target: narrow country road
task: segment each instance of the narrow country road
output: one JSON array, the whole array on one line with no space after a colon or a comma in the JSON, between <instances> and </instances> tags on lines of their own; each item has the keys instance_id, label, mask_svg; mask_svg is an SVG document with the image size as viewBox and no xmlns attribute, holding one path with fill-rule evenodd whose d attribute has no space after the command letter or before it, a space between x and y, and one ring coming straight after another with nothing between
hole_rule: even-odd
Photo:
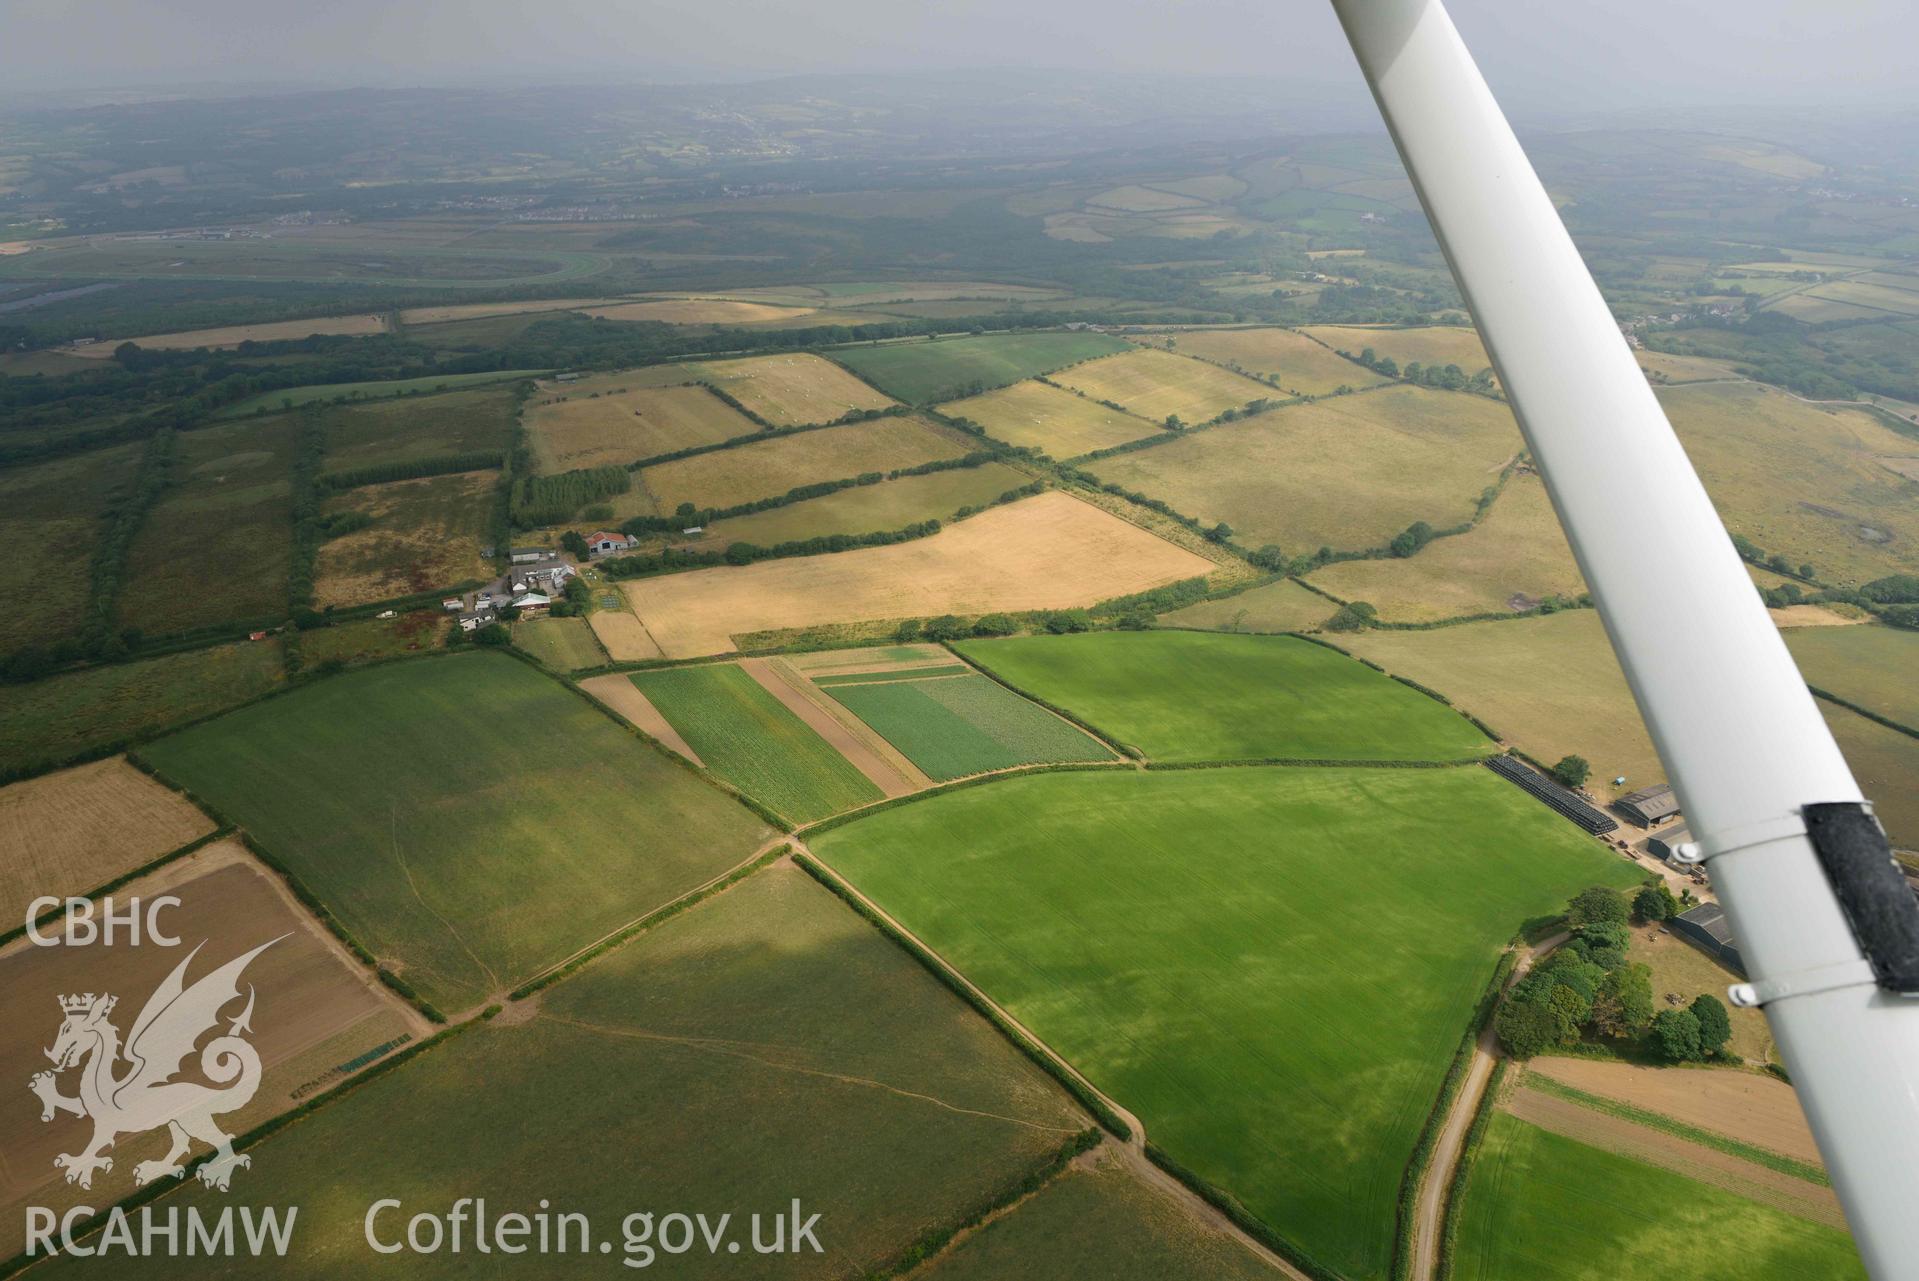
<instances>
[{"instance_id":1,"label":"narrow country road","mask_svg":"<svg viewBox=\"0 0 1919 1281\"><path fill-rule=\"evenodd\" d=\"M1465 1137L1479 1109L1499 1053L1491 1018L1477 1040L1466 1075L1443 1123L1416 1197L1412 1249L1411 1281L1430 1281L1436 1274L1439 1244L1448 1193L1458 1166ZM1506 983L1506 990L1528 973L1536 961L1568 940L1571 934L1561 932L1535 947L1522 946L1520 959Z\"/></svg>"}]
</instances>

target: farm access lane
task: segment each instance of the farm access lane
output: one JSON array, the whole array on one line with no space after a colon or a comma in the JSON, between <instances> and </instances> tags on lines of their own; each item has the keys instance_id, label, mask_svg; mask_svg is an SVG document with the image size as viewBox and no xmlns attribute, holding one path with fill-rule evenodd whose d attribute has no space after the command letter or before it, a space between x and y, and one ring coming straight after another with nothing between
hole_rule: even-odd
<instances>
[{"instance_id":1,"label":"farm access lane","mask_svg":"<svg viewBox=\"0 0 1919 1281\"><path fill-rule=\"evenodd\" d=\"M1489 1017L1477 1040L1468 1070L1439 1133L1416 1196L1412 1246L1411 1281L1429 1281L1436 1276L1440 1232L1447 1200L1461 1156L1465 1135L1477 1115L1499 1053L1492 1021ZM1532 969L1536 962L1570 939L1570 932L1561 932L1534 946L1521 945L1521 955L1500 997Z\"/></svg>"}]
</instances>

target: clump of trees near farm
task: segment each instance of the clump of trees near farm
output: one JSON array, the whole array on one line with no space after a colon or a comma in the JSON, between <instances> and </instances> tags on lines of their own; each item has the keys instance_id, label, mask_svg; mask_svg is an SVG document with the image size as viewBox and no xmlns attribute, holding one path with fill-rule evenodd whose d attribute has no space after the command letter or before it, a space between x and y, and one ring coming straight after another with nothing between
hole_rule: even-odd
<instances>
[{"instance_id":1,"label":"clump of trees near farm","mask_svg":"<svg viewBox=\"0 0 1919 1281\"><path fill-rule=\"evenodd\" d=\"M1515 1057L1528 1058L1557 1047L1577 1045L1588 1032L1612 1041L1639 1044L1667 1062L1699 1061L1722 1055L1731 1033L1730 1017L1719 999L1702 993L1689 1006L1655 1012L1649 967L1627 960L1630 923L1646 924L1671 918L1681 906L1662 882L1644 886L1631 897L1611 888L1593 887L1572 899L1565 916L1574 936L1512 987L1495 1018L1495 1031L1503 1047Z\"/></svg>"}]
</instances>

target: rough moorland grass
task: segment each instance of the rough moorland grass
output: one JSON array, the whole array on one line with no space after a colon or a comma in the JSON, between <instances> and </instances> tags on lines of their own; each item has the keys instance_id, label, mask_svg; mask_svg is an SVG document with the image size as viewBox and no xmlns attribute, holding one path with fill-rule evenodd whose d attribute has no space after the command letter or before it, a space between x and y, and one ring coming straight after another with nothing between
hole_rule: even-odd
<instances>
[{"instance_id":1,"label":"rough moorland grass","mask_svg":"<svg viewBox=\"0 0 1919 1281\"><path fill-rule=\"evenodd\" d=\"M880 790L817 733L742 669L730 663L635 673L630 679L716 774L794 821L806 822L882 798Z\"/></svg>"},{"instance_id":2,"label":"rough moorland grass","mask_svg":"<svg viewBox=\"0 0 1919 1281\"><path fill-rule=\"evenodd\" d=\"M947 679L883 681L879 683L830 686L827 692L862 719L929 776L940 781L1024 764L1113 759L1110 750L1070 723L1025 700L986 676L968 675Z\"/></svg>"},{"instance_id":3,"label":"rough moorland grass","mask_svg":"<svg viewBox=\"0 0 1919 1281\"><path fill-rule=\"evenodd\" d=\"M1204 1223L1162 1191L1150 1189L1109 1158L1069 1170L1009 1214L987 1225L936 1261L926 1275L930 1281L1025 1281L1029 1278L1097 1277L1104 1281L1163 1281L1167 1278L1207 1278L1211 1281L1261 1281L1279 1274L1245 1245Z\"/></svg>"},{"instance_id":4,"label":"rough moorland grass","mask_svg":"<svg viewBox=\"0 0 1919 1281\"><path fill-rule=\"evenodd\" d=\"M1919 633L1880 626L1794 628L1782 633L1808 683L1860 707L1910 727L1919 728L1919 682L1912 677L1919 669Z\"/></svg>"},{"instance_id":5,"label":"rough moorland grass","mask_svg":"<svg viewBox=\"0 0 1919 1281\"><path fill-rule=\"evenodd\" d=\"M1629 884L1632 870L1487 771L1240 768L1194 771L1083 771L1018 777L887 809L812 838L811 847L1117 1101L1179 1162L1228 1192L1317 1261L1354 1278L1383 1276L1391 1254L1395 1204L1404 1167L1501 947L1516 925L1591 883Z\"/></svg>"},{"instance_id":6,"label":"rough moorland grass","mask_svg":"<svg viewBox=\"0 0 1919 1281\"><path fill-rule=\"evenodd\" d=\"M143 661L83 670L20 686L8 686L0 700L0 778L32 770L33 766L63 761L93 749L126 742L140 735L220 711L272 690L283 678L283 661L279 641L266 640L194 650Z\"/></svg>"},{"instance_id":7,"label":"rough moorland grass","mask_svg":"<svg viewBox=\"0 0 1919 1281\"><path fill-rule=\"evenodd\" d=\"M341 472L410 461L501 449L519 401L512 387L491 386L427 397L391 399L369 403L329 406L321 410L327 440L326 471Z\"/></svg>"},{"instance_id":8,"label":"rough moorland grass","mask_svg":"<svg viewBox=\"0 0 1919 1281\"><path fill-rule=\"evenodd\" d=\"M942 339L851 348L833 353L835 359L887 393L910 404L925 404L963 394L979 387L998 387L1081 361L1126 350L1126 343L1102 334L1081 332L1037 332Z\"/></svg>"},{"instance_id":9,"label":"rough moorland grass","mask_svg":"<svg viewBox=\"0 0 1919 1281\"><path fill-rule=\"evenodd\" d=\"M553 670L566 672L602 666L608 662L607 654L597 641L587 619L578 617L527 620L515 623L512 628L513 643Z\"/></svg>"},{"instance_id":10,"label":"rough moorland grass","mask_svg":"<svg viewBox=\"0 0 1919 1281\"><path fill-rule=\"evenodd\" d=\"M1480 496L1522 444L1508 409L1478 396L1395 385L1355 395L1287 406L1221 428L1091 464L1099 479L1158 498L1209 524L1225 520L1243 545L1278 544L1287 554L1380 548L1417 520L1445 529L1470 520Z\"/></svg>"},{"instance_id":11,"label":"rough moorland grass","mask_svg":"<svg viewBox=\"0 0 1919 1281\"><path fill-rule=\"evenodd\" d=\"M88 593L87 554L100 533L99 520L111 499L131 484L141 457L141 446L134 443L0 472L0 546L8 550L0 560L0 594L16 605L0 612L0 655L34 643L45 644L77 634L81 630Z\"/></svg>"},{"instance_id":12,"label":"rough moorland grass","mask_svg":"<svg viewBox=\"0 0 1919 1281\"><path fill-rule=\"evenodd\" d=\"M321 543L316 559L315 601L318 606L367 604L493 577L492 563L480 554L490 535L493 499L499 480L498 471L478 470L357 487L329 497L323 504L324 516L360 515L371 522L364 527Z\"/></svg>"},{"instance_id":13,"label":"rough moorland grass","mask_svg":"<svg viewBox=\"0 0 1919 1281\"><path fill-rule=\"evenodd\" d=\"M1056 381L1097 401L1111 401L1149 420L1160 421L1173 414L1189 425L1209 420L1227 409L1238 408L1260 399L1283 399L1284 393L1210 363L1150 349L1138 348L1064 371Z\"/></svg>"},{"instance_id":14,"label":"rough moorland grass","mask_svg":"<svg viewBox=\"0 0 1919 1281\"><path fill-rule=\"evenodd\" d=\"M701 508L722 508L784 494L797 486L904 468L968 453L959 433L942 430L918 418L890 416L867 422L781 436L648 467L638 474L639 483L653 496L660 510L669 512L684 501Z\"/></svg>"},{"instance_id":15,"label":"rough moorland grass","mask_svg":"<svg viewBox=\"0 0 1919 1281\"><path fill-rule=\"evenodd\" d=\"M963 507L985 507L1002 494L1030 483L1033 478L1002 463L987 463L977 467L953 469L845 489L829 495L744 516L717 521L707 528L708 537L721 546L743 541L765 547L817 537L901 529L928 520L948 521Z\"/></svg>"},{"instance_id":16,"label":"rough moorland grass","mask_svg":"<svg viewBox=\"0 0 1919 1281\"><path fill-rule=\"evenodd\" d=\"M961 653L1017 688L1070 711L1118 742L1138 747L1150 758L1169 761L1284 759L1333 760L1458 760L1492 751L1492 743L1464 719L1437 702L1322 646L1291 638L1173 631L1110 632L960 642Z\"/></svg>"},{"instance_id":17,"label":"rough moorland grass","mask_svg":"<svg viewBox=\"0 0 1919 1281\"><path fill-rule=\"evenodd\" d=\"M1508 483L1477 526L1465 534L1433 540L1415 556L1335 562L1311 573L1311 583L1342 599L1373 603L1382 619L1395 622L1429 622L1458 617L1530 609L1548 595L1574 599L1586 589L1541 481L1532 476L1517 476Z\"/></svg>"},{"instance_id":18,"label":"rough moorland grass","mask_svg":"<svg viewBox=\"0 0 1919 1281\"><path fill-rule=\"evenodd\" d=\"M461 374L439 375L408 379L308 385L261 393L226 407L216 413L214 418L231 418L251 416L263 410L270 413L316 401L346 400L351 401L421 396L537 376L542 370L509 370ZM415 399L408 407L418 410L423 404Z\"/></svg>"},{"instance_id":19,"label":"rough moorland grass","mask_svg":"<svg viewBox=\"0 0 1919 1281\"><path fill-rule=\"evenodd\" d=\"M1286 392L1299 395L1325 395L1342 387L1363 388L1387 381L1382 375L1348 360L1307 337L1284 328L1180 332L1175 339L1178 352L1277 379Z\"/></svg>"},{"instance_id":20,"label":"rough moorland grass","mask_svg":"<svg viewBox=\"0 0 1919 1281\"><path fill-rule=\"evenodd\" d=\"M1890 573L1919 571L1919 482L1898 475L1880 460L1912 456L1914 443L1866 410L1815 406L1754 382L1660 388L1659 397L1727 527L1771 553L1783 554L1794 564L1812 562L1822 581L1858 584Z\"/></svg>"},{"instance_id":21,"label":"rough moorland grass","mask_svg":"<svg viewBox=\"0 0 1919 1281\"><path fill-rule=\"evenodd\" d=\"M678 1276L729 1278L745 1275L862 1276L882 1269L929 1233L996 1203L1086 1128L1086 1119L1046 1077L908 957L797 870L775 865L631 941L540 997L447 1041L405 1068L372 1081L255 1148L253 1165L228 1193L207 1192L191 1179L168 1204L301 1207L292 1258L336 1276L334 1261L369 1258L362 1221L374 1200L397 1196L405 1204L376 1222L384 1240L429 1206L442 1215L455 1196L483 1197L498 1210L586 1213L596 1237L589 1253L537 1260L491 1255L411 1256L408 1271L490 1276L622 1275L622 1220L635 1211L728 1214L742 1254L641 1255ZM815 1231L824 1249L747 1273L740 1259L774 1264L751 1253L751 1214L761 1214L763 1241L796 1197L821 1219ZM204 1277L208 1263L182 1254L142 1264L157 1277ZM246 1262L246 1276L283 1276L268 1263Z\"/></svg>"},{"instance_id":22,"label":"rough moorland grass","mask_svg":"<svg viewBox=\"0 0 1919 1281\"><path fill-rule=\"evenodd\" d=\"M1499 1281L1530 1276L1582 1281L1656 1281L1673 1275L1674 1260L1684 1258L1683 1274L1699 1281L1797 1281L1801 1278L1864 1278L1865 1273L1846 1234L1673 1173L1556 1135L1501 1112L1494 1114L1465 1186L1452 1274L1459 1281Z\"/></svg>"},{"instance_id":23,"label":"rough moorland grass","mask_svg":"<svg viewBox=\"0 0 1919 1281\"><path fill-rule=\"evenodd\" d=\"M765 829L750 812L628 733L561 685L511 657L470 654L380 666L323 681L151 744L141 754L164 774L243 827L308 887L371 951L442 1009L461 1010L507 988L746 858Z\"/></svg>"},{"instance_id":24,"label":"rough moorland grass","mask_svg":"<svg viewBox=\"0 0 1919 1281\"><path fill-rule=\"evenodd\" d=\"M1593 766L1594 783L1603 791L1613 776L1625 775L1628 789L1651 785L1665 777L1596 612L1589 609L1515 620L1482 622L1425 631L1367 631L1338 638L1340 646L1447 695L1458 706L1481 718L1512 743L1536 759L1553 762L1570 753L1584 756Z\"/></svg>"},{"instance_id":25,"label":"rough moorland grass","mask_svg":"<svg viewBox=\"0 0 1919 1281\"><path fill-rule=\"evenodd\" d=\"M1339 608L1328 599L1287 578L1228 597L1201 602L1161 616L1161 622L1171 626L1231 632L1277 633L1318 630Z\"/></svg>"},{"instance_id":26,"label":"rough moorland grass","mask_svg":"<svg viewBox=\"0 0 1919 1281\"><path fill-rule=\"evenodd\" d=\"M1162 433L1159 425L1143 418L1117 410L1042 382L1029 380L942 405L941 413L975 422L992 437L1018 447L1036 449L1057 459L1068 459Z\"/></svg>"},{"instance_id":27,"label":"rough moorland grass","mask_svg":"<svg viewBox=\"0 0 1919 1281\"><path fill-rule=\"evenodd\" d=\"M181 434L169 485L132 542L119 601L120 621L155 636L233 620L267 620L285 617L292 538L292 465L298 445L297 423L287 415L257 423L237 422Z\"/></svg>"}]
</instances>

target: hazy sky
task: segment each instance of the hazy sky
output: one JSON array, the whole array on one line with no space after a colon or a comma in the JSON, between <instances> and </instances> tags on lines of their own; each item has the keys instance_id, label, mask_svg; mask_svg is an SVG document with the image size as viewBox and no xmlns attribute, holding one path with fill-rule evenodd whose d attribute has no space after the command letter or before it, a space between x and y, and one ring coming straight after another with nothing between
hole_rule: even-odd
<instances>
[{"instance_id":1,"label":"hazy sky","mask_svg":"<svg viewBox=\"0 0 1919 1281\"><path fill-rule=\"evenodd\" d=\"M483 78L704 80L800 73L996 67L1094 69L1267 76L1344 88L1357 86L1350 57L1324 0L726 0L0 0L0 83L11 89L70 89L189 82L423 84ZM1451 9L1493 83L1514 109L1530 112L1673 104L1873 103L1919 105L1912 55L1919 46L1919 1L1889 0L1454 0Z\"/></svg>"}]
</instances>

